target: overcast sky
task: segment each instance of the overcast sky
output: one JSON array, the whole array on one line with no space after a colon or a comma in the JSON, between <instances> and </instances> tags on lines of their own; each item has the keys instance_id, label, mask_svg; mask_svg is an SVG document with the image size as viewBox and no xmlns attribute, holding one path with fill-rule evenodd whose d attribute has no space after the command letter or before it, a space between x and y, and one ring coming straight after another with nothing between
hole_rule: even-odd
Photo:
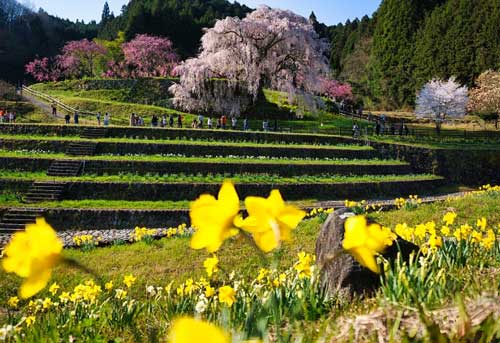
<instances>
[{"instance_id":1,"label":"overcast sky","mask_svg":"<svg viewBox=\"0 0 500 343\"><path fill-rule=\"evenodd\" d=\"M319 21L323 22L329 25L336 24L340 22L344 22L349 19L359 18L366 14L371 16L380 4L381 0L276 0L240 0L239 2L253 8L261 4L265 4L274 7L288 9L307 17L313 10ZM105 0L21 0L20 2L31 4L36 10L41 7L49 13L63 18L67 18L73 20L82 19L87 22L93 20L99 21L101 16L102 10ZM111 9L115 14L119 14L122 6L128 2L128 0L108 0Z\"/></svg>"}]
</instances>

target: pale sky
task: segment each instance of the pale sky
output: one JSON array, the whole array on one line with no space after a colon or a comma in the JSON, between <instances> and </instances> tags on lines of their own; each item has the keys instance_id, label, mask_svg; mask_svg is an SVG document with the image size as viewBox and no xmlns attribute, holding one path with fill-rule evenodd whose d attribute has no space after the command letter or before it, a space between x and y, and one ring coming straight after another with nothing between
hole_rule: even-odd
<instances>
[{"instance_id":1,"label":"pale sky","mask_svg":"<svg viewBox=\"0 0 500 343\"><path fill-rule=\"evenodd\" d=\"M289 9L306 17L313 11L314 11L319 21L331 25L346 21L348 19L360 18L366 14L371 16L378 7L382 0L291 0L290 0L240 0L239 2L248 6L254 8L261 4L284 9ZM20 2L31 4L35 10L41 7L49 13L63 18L67 18L73 20L82 19L86 22L93 20L99 21L100 19L105 0L21 0ZM128 2L128 0L108 0L110 8L117 16L120 12L122 6Z\"/></svg>"}]
</instances>

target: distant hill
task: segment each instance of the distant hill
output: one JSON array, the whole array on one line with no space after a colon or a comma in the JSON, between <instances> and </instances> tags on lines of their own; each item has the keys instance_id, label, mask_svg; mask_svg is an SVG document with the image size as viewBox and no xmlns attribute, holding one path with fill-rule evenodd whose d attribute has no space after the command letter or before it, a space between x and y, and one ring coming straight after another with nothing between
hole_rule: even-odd
<instances>
[{"instance_id":1,"label":"distant hill","mask_svg":"<svg viewBox=\"0 0 500 343\"><path fill-rule=\"evenodd\" d=\"M379 8L372 17L366 16L341 24L330 26L318 22L313 12L309 18L319 35L330 40L332 77L352 83L358 101L373 109L379 108L384 110L410 108L414 105L416 91L428 80L434 77L447 78L454 75L465 84L472 85L474 78L487 69L500 69L500 0L383 0ZM104 7L100 24L93 22L87 24L60 19L43 12L35 13L18 4L15 0L0 0L0 79L18 80L23 77L25 63L37 56L54 56L66 41L84 38L114 39L119 31L124 31L128 41L137 34L144 33L169 37L180 55L184 58L196 55L204 27L211 27L216 20L228 16L244 17L252 9L244 5L223 0L131 0L117 16L111 13L108 5Z\"/></svg>"},{"instance_id":2,"label":"distant hill","mask_svg":"<svg viewBox=\"0 0 500 343\"><path fill-rule=\"evenodd\" d=\"M203 28L213 26L216 20L229 16L242 18L253 9L236 2L232 3L225 0L131 0L128 5L123 7L121 15L115 18L105 19L105 24L99 34L100 38L109 39L115 37L118 31L124 31L128 40L133 38L136 34L143 33L169 37L173 42L180 55L184 57L195 55L198 49Z\"/></svg>"},{"instance_id":3,"label":"distant hill","mask_svg":"<svg viewBox=\"0 0 500 343\"><path fill-rule=\"evenodd\" d=\"M56 54L66 41L97 37L98 25L94 22L87 24L65 20L52 16L42 11L36 13L13 0L0 0L0 78L14 82L21 80L24 75L24 64L38 56L51 56Z\"/></svg>"}]
</instances>

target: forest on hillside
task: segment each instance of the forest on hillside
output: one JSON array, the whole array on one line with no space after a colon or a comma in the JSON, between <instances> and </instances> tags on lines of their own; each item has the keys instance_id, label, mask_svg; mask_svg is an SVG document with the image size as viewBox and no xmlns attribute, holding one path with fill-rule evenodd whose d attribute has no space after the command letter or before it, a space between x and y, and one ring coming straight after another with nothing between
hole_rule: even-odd
<instances>
[{"instance_id":1,"label":"forest on hillside","mask_svg":"<svg viewBox=\"0 0 500 343\"><path fill-rule=\"evenodd\" d=\"M330 66L334 78L351 84L359 102L370 108L397 109L414 107L416 90L433 77L447 78L455 75L460 82L471 86L478 75L487 69L500 69L500 1L493 0L383 0L378 10L372 15L330 26L318 22L313 12L309 19L320 36L330 41ZM105 4L100 23L69 22L50 15L42 11L34 12L20 5L14 0L0 0L0 78L16 81L23 78L25 64L37 56L54 56L66 41L85 38L115 39L119 32L124 32L126 41L141 33L170 37L177 52L182 58L194 56L198 50L203 28L212 26L217 19L232 16L243 17L252 10L246 6L222 0L132 0L115 16Z\"/></svg>"}]
</instances>

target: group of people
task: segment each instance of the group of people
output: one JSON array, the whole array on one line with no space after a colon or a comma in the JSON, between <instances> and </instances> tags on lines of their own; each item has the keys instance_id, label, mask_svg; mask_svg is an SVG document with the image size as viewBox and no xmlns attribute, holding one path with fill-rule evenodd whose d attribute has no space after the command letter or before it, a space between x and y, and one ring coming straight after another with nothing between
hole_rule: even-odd
<instances>
[{"instance_id":1,"label":"group of people","mask_svg":"<svg viewBox=\"0 0 500 343\"><path fill-rule=\"evenodd\" d=\"M177 122L177 127L182 128L183 119L182 115L179 114L175 120L173 113L169 115L168 120L166 115L158 116L160 115L153 114L151 121L151 127L174 127L174 123ZM145 126L145 122L143 117L136 114L137 113L132 113L130 117L130 126Z\"/></svg>"},{"instance_id":2,"label":"group of people","mask_svg":"<svg viewBox=\"0 0 500 343\"><path fill-rule=\"evenodd\" d=\"M401 121L402 122L398 123L391 122L389 126L386 122L386 118L383 114L376 120L375 129L375 134L378 135L382 135L386 134L395 135L397 134L401 136L404 135L409 135L409 129L405 122Z\"/></svg>"},{"instance_id":3,"label":"group of people","mask_svg":"<svg viewBox=\"0 0 500 343\"><path fill-rule=\"evenodd\" d=\"M1 109L0 110L0 123L15 123L17 115L15 111L9 111Z\"/></svg>"}]
</instances>

